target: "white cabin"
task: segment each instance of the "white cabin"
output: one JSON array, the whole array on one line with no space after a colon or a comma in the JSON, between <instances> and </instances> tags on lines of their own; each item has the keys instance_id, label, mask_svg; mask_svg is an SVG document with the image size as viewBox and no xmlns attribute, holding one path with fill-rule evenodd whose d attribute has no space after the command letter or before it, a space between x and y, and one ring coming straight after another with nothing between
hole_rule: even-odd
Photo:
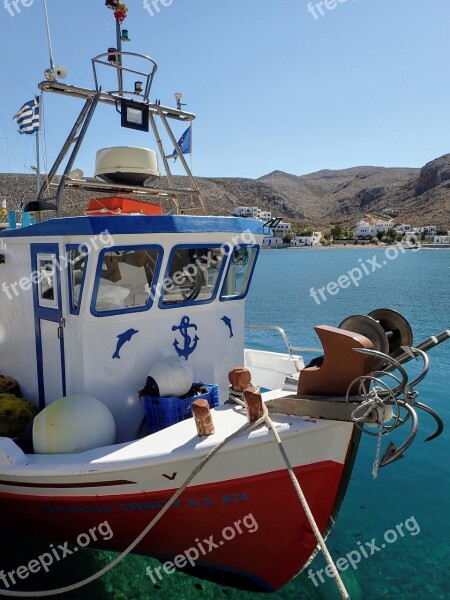
<instances>
[{"instance_id":1,"label":"white cabin","mask_svg":"<svg viewBox=\"0 0 450 600\"><path fill-rule=\"evenodd\" d=\"M106 216L56 219L0 233L0 351L3 372L20 381L23 395L41 408L61 397L71 394L89 394L101 400L112 411L117 427L117 442L135 439L145 412L138 395L153 364L164 357L183 356L194 370L194 381L219 385L221 398L228 394L227 372L244 361L244 305L262 239L262 222L247 219L180 216Z\"/></svg>"}]
</instances>

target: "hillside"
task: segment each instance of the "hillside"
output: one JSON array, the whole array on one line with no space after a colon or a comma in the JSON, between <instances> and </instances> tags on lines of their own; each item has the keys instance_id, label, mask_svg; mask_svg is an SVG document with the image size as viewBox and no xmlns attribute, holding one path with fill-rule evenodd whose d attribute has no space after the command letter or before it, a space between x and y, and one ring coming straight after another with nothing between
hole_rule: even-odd
<instances>
[{"instance_id":1,"label":"hillside","mask_svg":"<svg viewBox=\"0 0 450 600\"><path fill-rule=\"evenodd\" d=\"M298 176L280 171L275 171L258 179L232 178L197 178L198 183L206 200L208 214L230 215L236 205L255 205L302 226L324 229L335 223L351 226L367 213L376 213L385 208L392 208L401 212L396 221L409 223L414 226L421 224L434 224L439 228L450 229L450 153L426 164L422 169L373 167L365 166L341 170L322 170L308 175ZM35 192L35 175L0 174L0 199L7 198L9 207L17 206L22 198L26 201L32 199ZM83 214L87 199L86 195L71 192L65 206L65 213L70 215ZM186 179L178 176L175 183L181 187L186 185Z\"/></svg>"}]
</instances>

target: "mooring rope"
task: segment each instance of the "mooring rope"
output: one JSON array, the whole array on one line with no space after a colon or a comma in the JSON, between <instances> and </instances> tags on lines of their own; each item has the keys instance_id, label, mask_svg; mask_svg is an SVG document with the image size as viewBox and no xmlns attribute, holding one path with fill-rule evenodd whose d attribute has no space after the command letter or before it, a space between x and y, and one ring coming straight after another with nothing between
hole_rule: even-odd
<instances>
[{"instance_id":1,"label":"mooring rope","mask_svg":"<svg viewBox=\"0 0 450 600\"><path fill-rule=\"evenodd\" d=\"M318 527L307 500L302 490L299 482L295 474L281 439L274 423L269 416L267 407L263 402L264 420L268 427L272 432L278 445L278 447L286 465L289 475L307 518L324 556L333 574L333 577L343 600L350 600L350 597L341 578L336 566L326 545L326 543ZM246 406L243 402L236 398L232 398L240 404Z\"/></svg>"}]
</instances>

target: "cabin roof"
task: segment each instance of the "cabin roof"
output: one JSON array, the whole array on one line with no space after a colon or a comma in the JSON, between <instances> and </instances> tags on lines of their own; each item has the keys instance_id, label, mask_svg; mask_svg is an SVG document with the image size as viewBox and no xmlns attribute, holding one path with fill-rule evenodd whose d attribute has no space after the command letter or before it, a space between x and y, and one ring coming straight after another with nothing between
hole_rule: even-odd
<instances>
[{"instance_id":1,"label":"cabin roof","mask_svg":"<svg viewBox=\"0 0 450 600\"><path fill-rule=\"evenodd\" d=\"M74 235L94 235L107 231L111 234L177 233L223 233L227 232L238 233L245 231L257 234L263 234L263 222L257 220L234 217L177 216L164 215L162 216L121 216L73 217L52 219L26 227L13 230L7 230L0 233L0 238L17 238Z\"/></svg>"}]
</instances>

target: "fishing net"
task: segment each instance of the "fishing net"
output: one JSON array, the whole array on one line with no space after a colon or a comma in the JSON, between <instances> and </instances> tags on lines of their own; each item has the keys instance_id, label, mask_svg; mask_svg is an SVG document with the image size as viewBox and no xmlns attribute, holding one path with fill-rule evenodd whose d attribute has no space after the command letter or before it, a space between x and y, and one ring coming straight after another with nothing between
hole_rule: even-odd
<instances>
[{"instance_id":1,"label":"fishing net","mask_svg":"<svg viewBox=\"0 0 450 600\"><path fill-rule=\"evenodd\" d=\"M18 398L12 394L0 393L0 436L13 438L22 435L28 426L32 421L38 412L37 408L24 399Z\"/></svg>"}]
</instances>

